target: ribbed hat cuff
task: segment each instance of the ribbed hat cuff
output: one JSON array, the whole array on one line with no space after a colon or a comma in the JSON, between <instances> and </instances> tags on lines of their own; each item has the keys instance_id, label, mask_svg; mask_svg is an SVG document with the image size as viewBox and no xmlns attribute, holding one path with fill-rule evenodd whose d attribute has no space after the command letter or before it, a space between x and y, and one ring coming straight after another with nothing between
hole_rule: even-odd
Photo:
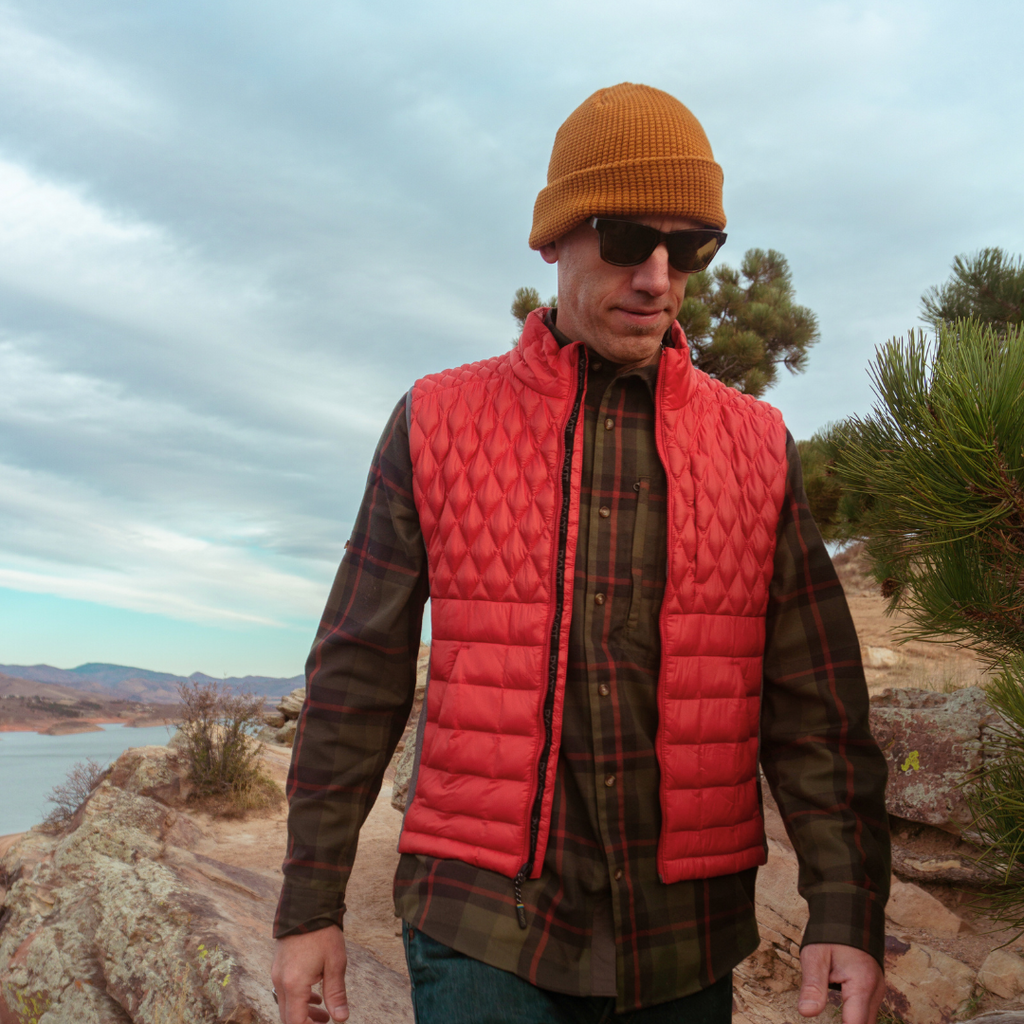
<instances>
[{"instance_id":1,"label":"ribbed hat cuff","mask_svg":"<svg viewBox=\"0 0 1024 1024\"><path fill-rule=\"evenodd\" d=\"M541 190L535 203L533 228L529 241L530 248L536 249L557 239L590 216L633 216L656 215L689 217L718 229L724 228L726 221L721 201L723 178L722 168L715 161L697 157L668 156L636 159L584 169L564 176Z\"/></svg>"}]
</instances>

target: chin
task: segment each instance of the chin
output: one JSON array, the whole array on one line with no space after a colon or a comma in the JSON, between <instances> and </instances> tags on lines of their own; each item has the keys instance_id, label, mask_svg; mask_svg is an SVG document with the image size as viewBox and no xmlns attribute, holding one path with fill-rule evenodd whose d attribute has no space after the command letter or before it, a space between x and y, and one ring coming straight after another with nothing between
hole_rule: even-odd
<instances>
[{"instance_id":1,"label":"chin","mask_svg":"<svg viewBox=\"0 0 1024 1024\"><path fill-rule=\"evenodd\" d=\"M660 340L664 333L664 328L648 328L637 325L633 325L626 328L626 333L629 337L636 338L652 338L656 337Z\"/></svg>"}]
</instances>

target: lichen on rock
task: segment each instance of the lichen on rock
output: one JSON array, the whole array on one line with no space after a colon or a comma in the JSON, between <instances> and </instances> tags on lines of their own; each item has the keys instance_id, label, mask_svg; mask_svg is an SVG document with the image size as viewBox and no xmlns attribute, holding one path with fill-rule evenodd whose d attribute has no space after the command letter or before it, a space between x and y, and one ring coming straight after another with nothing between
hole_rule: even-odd
<instances>
[{"instance_id":1,"label":"lichen on rock","mask_svg":"<svg viewBox=\"0 0 1024 1024\"><path fill-rule=\"evenodd\" d=\"M182 768L175 751L165 748L143 748L126 752L76 816L67 833L49 837L34 829L8 851L1 864L12 883L4 899L0 926L0 1024L99 1022L103 1024L200 1024L226 1022L257 1024L278 1019L269 991L266 923L276 900L276 887L263 875L195 856L189 851L202 832L180 809Z\"/></svg>"}]
</instances>

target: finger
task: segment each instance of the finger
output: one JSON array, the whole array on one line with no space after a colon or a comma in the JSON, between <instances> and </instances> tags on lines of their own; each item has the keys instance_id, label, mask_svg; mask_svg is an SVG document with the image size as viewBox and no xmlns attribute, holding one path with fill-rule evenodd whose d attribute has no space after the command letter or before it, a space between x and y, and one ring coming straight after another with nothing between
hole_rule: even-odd
<instances>
[{"instance_id":1,"label":"finger","mask_svg":"<svg viewBox=\"0 0 1024 1024\"><path fill-rule=\"evenodd\" d=\"M335 1021L343 1022L348 1020L349 1010L345 980L345 973L347 962L344 952L340 952L337 957L333 957L325 963L322 988L326 1007Z\"/></svg>"},{"instance_id":2,"label":"finger","mask_svg":"<svg viewBox=\"0 0 1024 1024\"><path fill-rule=\"evenodd\" d=\"M309 986L299 984L288 988L278 990L281 1018L284 1024L305 1024L310 1016L309 1006L313 995Z\"/></svg>"},{"instance_id":3,"label":"finger","mask_svg":"<svg viewBox=\"0 0 1024 1024\"><path fill-rule=\"evenodd\" d=\"M842 1010L842 1024L874 1024L880 1006L885 994L884 981L879 978L874 985L866 984L863 978L845 981L842 986L843 1005Z\"/></svg>"},{"instance_id":4,"label":"finger","mask_svg":"<svg viewBox=\"0 0 1024 1024\"><path fill-rule=\"evenodd\" d=\"M798 1012L805 1017L816 1016L824 1011L826 1004L830 965L830 958L825 951L809 946L801 950L802 983L798 1001ZM847 1024L844 1014L843 1024Z\"/></svg>"},{"instance_id":5,"label":"finger","mask_svg":"<svg viewBox=\"0 0 1024 1024\"><path fill-rule=\"evenodd\" d=\"M317 1024L326 1024L330 1019L330 1014L324 1009L320 1005L322 1001L321 995L314 990L310 996L308 1011L309 1018Z\"/></svg>"},{"instance_id":6,"label":"finger","mask_svg":"<svg viewBox=\"0 0 1024 1024\"><path fill-rule=\"evenodd\" d=\"M842 1024L869 1024L870 993L860 986L847 982L842 985Z\"/></svg>"}]
</instances>

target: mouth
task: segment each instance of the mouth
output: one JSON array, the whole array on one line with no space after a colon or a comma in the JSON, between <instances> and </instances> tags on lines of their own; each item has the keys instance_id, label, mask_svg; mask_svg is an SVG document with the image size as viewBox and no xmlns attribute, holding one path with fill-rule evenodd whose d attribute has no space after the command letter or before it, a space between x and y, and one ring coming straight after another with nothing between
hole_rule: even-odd
<instances>
[{"instance_id":1,"label":"mouth","mask_svg":"<svg viewBox=\"0 0 1024 1024\"><path fill-rule=\"evenodd\" d=\"M658 325L665 312L662 308L651 310L620 306L616 308L618 313L625 318L630 325L641 327L654 327Z\"/></svg>"}]
</instances>

